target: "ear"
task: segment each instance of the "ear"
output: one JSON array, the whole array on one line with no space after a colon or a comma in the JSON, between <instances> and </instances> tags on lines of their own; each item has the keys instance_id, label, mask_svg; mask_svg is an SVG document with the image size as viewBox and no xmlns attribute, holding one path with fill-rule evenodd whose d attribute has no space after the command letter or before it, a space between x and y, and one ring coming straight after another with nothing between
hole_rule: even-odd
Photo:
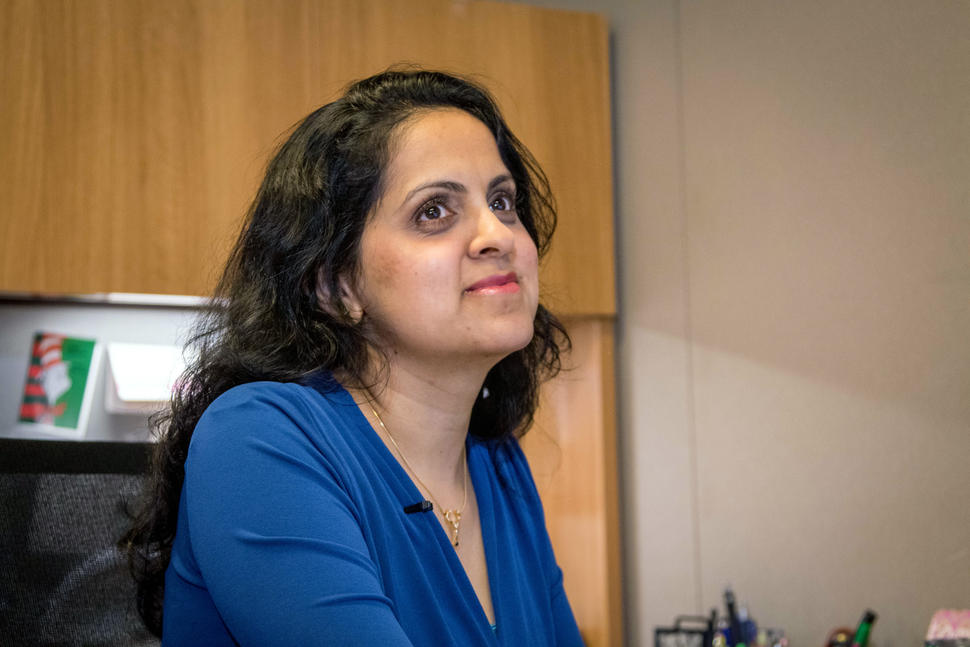
<instances>
[{"instance_id":1,"label":"ear","mask_svg":"<svg viewBox=\"0 0 970 647\"><path fill-rule=\"evenodd\" d=\"M319 306L331 315L337 318L349 318L355 325L363 318L364 310L363 305L357 294L357 290L345 274L338 278L339 294L335 300L322 269L318 271L315 291Z\"/></svg>"}]
</instances>

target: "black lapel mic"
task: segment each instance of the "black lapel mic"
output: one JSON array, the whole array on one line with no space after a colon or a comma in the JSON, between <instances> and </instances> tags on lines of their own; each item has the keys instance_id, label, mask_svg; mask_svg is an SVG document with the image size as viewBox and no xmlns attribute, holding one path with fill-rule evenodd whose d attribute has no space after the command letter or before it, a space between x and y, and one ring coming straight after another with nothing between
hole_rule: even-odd
<instances>
[{"instance_id":1,"label":"black lapel mic","mask_svg":"<svg viewBox=\"0 0 970 647\"><path fill-rule=\"evenodd\" d=\"M421 512L427 512L433 509L432 501L424 500L417 503L411 504L403 507L403 511L407 514L411 514Z\"/></svg>"}]
</instances>

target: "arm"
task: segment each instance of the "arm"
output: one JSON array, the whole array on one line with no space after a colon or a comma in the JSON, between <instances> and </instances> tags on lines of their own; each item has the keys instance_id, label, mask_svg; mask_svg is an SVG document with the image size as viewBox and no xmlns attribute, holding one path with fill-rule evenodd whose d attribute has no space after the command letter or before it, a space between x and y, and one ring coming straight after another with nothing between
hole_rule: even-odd
<instances>
[{"instance_id":1,"label":"arm","mask_svg":"<svg viewBox=\"0 0 970 647\"><path fill-rule=\"evenodd\" d=\"M186 463L185 503L193 553L218 612L239 645L378 645L386 647L411 645L392 612L392 602L384 595L378 573L358 524L356 508L323 454L308 437L298 404L273 395L286 395L286 385L273 385L271 389L249 390L245 397L224 397L212 405L198 425Z\"/></svg>"}]
</instances>

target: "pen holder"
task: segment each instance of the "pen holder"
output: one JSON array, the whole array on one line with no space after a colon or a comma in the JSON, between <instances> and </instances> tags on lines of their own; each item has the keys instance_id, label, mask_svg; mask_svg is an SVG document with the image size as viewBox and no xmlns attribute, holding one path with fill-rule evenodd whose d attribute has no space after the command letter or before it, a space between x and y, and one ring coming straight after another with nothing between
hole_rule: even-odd
<instances>
[{"instance_id":1,"label":"pen holder","mask_svg":"<svg viewBox=\"0 0 970 647\"><path fill-rule=\"evenodd\" d=\"M679 616L675 619L674 626L669 628L657 627L655 631L655 647L710 647L712 643L715 625L716 611L712 611L712 615L708 617L696 616Z\"/></svg>"}]
</instances>

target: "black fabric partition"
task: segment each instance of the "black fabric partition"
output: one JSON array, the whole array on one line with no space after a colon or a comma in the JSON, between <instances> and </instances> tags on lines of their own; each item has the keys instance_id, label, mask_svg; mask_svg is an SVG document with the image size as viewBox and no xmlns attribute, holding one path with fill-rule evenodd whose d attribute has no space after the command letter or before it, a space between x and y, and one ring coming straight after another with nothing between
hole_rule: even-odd
<instances>
[{"instance_id":1,"label":"black fabric partition","mask_svg":"<svg viewBox=\"0 0 970 647\"><path fill-rule=\"evenodd\" d=\"M139 646L158 645L158 641L145 630L134 608L134 584L128 573L125 560L115 545L128 521L127 509L136 497L148 466L149 443L73 442L0 438L0 644L5 647L70 645Z\"/></svg>"}]
</instances>

